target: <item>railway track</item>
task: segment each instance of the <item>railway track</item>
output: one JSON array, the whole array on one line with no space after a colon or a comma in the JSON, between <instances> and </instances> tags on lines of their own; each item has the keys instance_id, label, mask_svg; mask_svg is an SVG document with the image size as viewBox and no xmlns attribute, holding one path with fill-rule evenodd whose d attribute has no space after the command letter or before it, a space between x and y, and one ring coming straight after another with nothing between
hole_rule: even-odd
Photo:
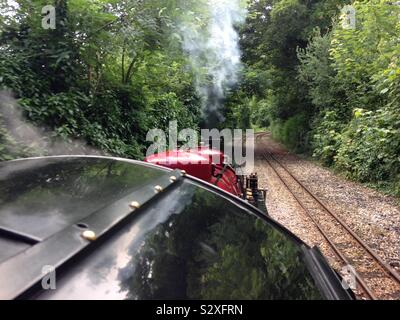
<instances>
[{"instance_id":1,"label":"railway track","mask_svg":"<svg viewBox=\"0 0 400 320\"><path fill-rule=\"evenodd\" d=\"M400 299L400 275L387 264L336 214L327 206L297 178L296 178L284 164L265 148L262 153L262 156L279 179L291 195L299 205L307 219L310 220L332 250L342 266L347 266L347 270L352 270L357 286L357 292L360 297L373 300L378 299ZM256 140L261 138L268 133L261 133L256 135Z\"/></svg>"}]
</instances>

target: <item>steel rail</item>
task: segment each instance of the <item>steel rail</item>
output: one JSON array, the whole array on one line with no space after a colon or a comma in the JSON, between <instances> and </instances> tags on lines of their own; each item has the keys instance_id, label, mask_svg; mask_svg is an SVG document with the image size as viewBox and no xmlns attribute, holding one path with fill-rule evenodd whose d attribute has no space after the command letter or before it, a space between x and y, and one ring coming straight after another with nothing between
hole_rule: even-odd
<instances>
[{"instance_id":1,"label":"steel rail","mask_svg":"<svg viewBox=\"0 0 400 320\"><path fill-rule=\"evenodd\" d=\"M296 177L289 171L285 165L269 152L267 151L270 157L275 161L296 181L316 202L330 215L356 240L359 244L361 246L371 255L376 262L378 262L388 275L392 278L400 285L400 275L394 270L388 264L384 262L382 258L375 253L372 248L369 247L347 224L336 214L331 210L319 199ZM263 133L259 133L259 137L269 134L265 132Z\"/></svg>"},{"instance_id":2,"label":"steel rail","mask_svg":"<svg viewBox=\"0 0 400 320\"><path fill-rule=\"evenodd\" d=\"M332 241L322 228L322 227L314 218L310 212L303 203L294 193L283 178L272 164L268 158L264 153L263 156L277 176L291 194L299 204L308 217L314 224L321 234L331 247L339 259L347 265L351 265L347 258L342 254L340 250ZM368 286L363 278L358 273L354 273L358 283L362 289L371 300L376 300L377 298L370 288Z\"/></svg>"},{"instance_id":3,"label":"steel rail","mask_svg":"<svg viewBox=\"0 0 400 320\"><path fill-rule=\"evenodd\" d=\"M352 229L336 214L333 212L319 199L301 182L297 178L277 159L271 154L269 153L271 157L275 161L295 180L310 196L346 230L359 244L361 246L373 257L376 262L378 262L388 275L392 278L400 285L400 275L387 264L383 260L383 259L376 254Z\"/></svg>"}]
</instances>

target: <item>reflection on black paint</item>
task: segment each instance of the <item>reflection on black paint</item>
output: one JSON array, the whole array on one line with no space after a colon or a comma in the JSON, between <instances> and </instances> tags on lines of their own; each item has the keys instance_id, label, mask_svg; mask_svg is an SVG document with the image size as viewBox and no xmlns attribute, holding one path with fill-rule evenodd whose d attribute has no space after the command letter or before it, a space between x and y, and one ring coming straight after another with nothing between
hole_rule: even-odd
<instances>
[{"instance_id":1,"label":"reflection on black paint","mask_svg":"<svg viewBox=\"0 0 400 320\"><path fill-rule=\"evenodd\" d=\"M33 294L33 298L44 299L318 299L322 298L303 261L302 252L298 244L266 222L249 214L229 201L187 180L143 207L122 227L95 242L93 249L81 253L74 262L57 274L57 290L42 291ZM0 202L0 223L8 222L4 218L10 210L21 210L13 218L23 217L25 221L35 221L44 211L47 223L40 225L42 234L46 232L53 233L64 224L91 213L95 209L94 204L99 207L123 196L165 172L156 169L108 160L82 159L69 160L52 160L31 172L27 170L26 177L17 177L0 166ZM60 226L48 222L58 216ZM26 224L27 230L32 230L32 226Z\"/></svg>"},{"instance_id":2,"label":"reflection on black paint","mask_svg":"<svg viewBox=\"0 0 400 320\"><path fill-rule=\"evenodd\" d=\"M151 169L144 166L110 159L92 158L49 158L45 160L25 160L16 162L4 163L0 164L0 226L11 228L41 238L45 238L67 226L76 222L104 206L117 200L141 186L148 181L162 175L162 171Z\"/></svg>"},{"instance_id":3,"label":"reflection on black paint","mask_svg":"<svg viewBox=\"0 0 400 320\"><path fill-rule=\"evenodd\" d=\"M256 218L239 213L236 207L201 189L196 189L190 206L186 207L180 215L171 216L169 220L159 226L150 234L134 259L136 264L135 273L122 283L122 289L129 291L127 299L321 299L320 295L302 260L300 249L283 235Z\"/></svg>"}]
</instances>

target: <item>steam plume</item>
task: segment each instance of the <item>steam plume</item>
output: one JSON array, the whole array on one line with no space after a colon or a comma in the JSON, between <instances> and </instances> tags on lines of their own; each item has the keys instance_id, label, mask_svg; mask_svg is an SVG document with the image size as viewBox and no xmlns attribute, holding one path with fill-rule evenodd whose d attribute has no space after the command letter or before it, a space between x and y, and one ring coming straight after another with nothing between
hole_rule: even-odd
<instances>
[{"instance_id":1,"label":"steam plume","mask_svg":"<svg viewBox=\"0 0 400 320\"><path fill-rule=\"evenodd\" d=\"M0 115L1 125L3 125L7 131L8 135L14 143L14 147L11 143L8 147L17 154L21 152L18 150L22 147L27 148L30 156L53 155L100 155L105 153L89 146L83 141L74 139L69 141L65 141L60 138L56 138L50 132L36 126L26 121L22 114L21 108L12 96L10 92L0 90Z\"/></svg>"},{"instance_id":2,"label":"steam plume","mask_svg":"<svg viewBox=\"0 0 400 320\"><path fill-rule=\"evenodd\" d=\"M230 88L238 81L238 74L241 68L241 55L239 47L239 36L234 27L244 22L246 14L246 10L240 7L240 0L207 0L207 7L210 18L205 28L197 23L182 23L181 28L180 27L183 40L183 48L189 55L192 66L196 76L196 89L202 100L203 119L208 127L213 127L218 123L224 120L221 110L226 92Z\"/></svg>"}]
</instances>

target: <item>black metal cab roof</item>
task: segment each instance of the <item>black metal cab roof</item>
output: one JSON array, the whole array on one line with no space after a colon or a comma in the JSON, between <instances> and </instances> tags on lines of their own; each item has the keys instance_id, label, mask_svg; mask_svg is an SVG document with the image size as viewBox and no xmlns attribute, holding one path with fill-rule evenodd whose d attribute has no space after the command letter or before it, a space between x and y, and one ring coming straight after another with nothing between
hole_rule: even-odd
<instances>
[{"instance_id":1,"label":"black metal cab roof","mask_svg":"<svg viewBox=\"0 0 400 320\"><path fill-rule=\"evenodd\" d=\"M0 298L73 299L249 299L295 299L350 298L349 294L341 288L338 279L318 254L281 226L247 203L221 190L192 177L187 177L179 170L174 171L141 162L117 158L65 156L61 157L33 158L0 163L0 280L2 284ZM44 290L42 283L44 266L53 266L57 272L57 290ZM88 230L95 236L91 238L83 236Z\"/></svg>"},{"instance_id":2,"label":"black metal cab roof","mask_svg":"<svg viewBox=\"0 0 400 320\"><path fill-rule=\"evenodd\" d=\"M35 241L42 241L50 236L66 227L78 222L101 208L135 191L148 182L166 174L163 170L158 169L134 162L112 158L77 157L51 157L47 158L37 158L0 163L0 228L14 233L23 235Z\"/></svg>"}]
</instances>

